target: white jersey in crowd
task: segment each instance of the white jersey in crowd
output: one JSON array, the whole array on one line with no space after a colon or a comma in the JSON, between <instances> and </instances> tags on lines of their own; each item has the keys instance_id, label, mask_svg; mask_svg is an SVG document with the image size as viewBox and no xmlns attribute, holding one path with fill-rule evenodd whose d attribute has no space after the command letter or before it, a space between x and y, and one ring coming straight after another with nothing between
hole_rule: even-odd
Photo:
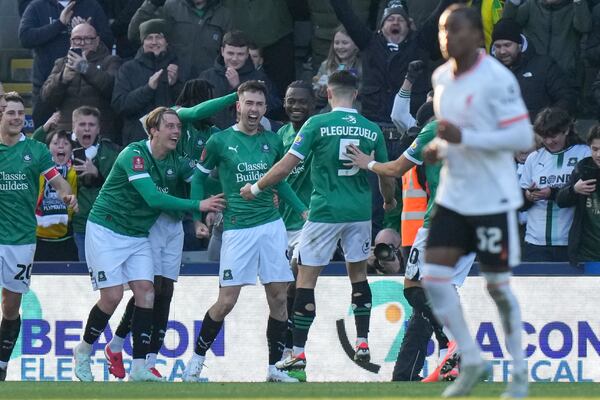
<instances>
[{"instance_id":1,"label":"white jersey in crowd","mask_svg":"<svg viewBox=\"0 0 600 400\"><path fill-rule=\"evenodd\" d=\"M520 180L520 184L523 189L531 188L534 183L537 188L543 189L547 187L558 189L564 186L569 182L571 174L576 164L581 160L591 155L590 149L587 145L579 144L570 147L558 153L550 153L544 147L530 154L526 160ZM574 217L574 208L559 208L554 200L542 200L533 203L532 207L528 209L528 216L525 241L534 245L551 246L564 246L568 244L568 234Z\"/></svg>"},{"instance_id":2,"label":"white jersey in crowd","mask_svg":"<svg viewBox=\"0 0 600 400\"><path fill-rule=\"evenodd\" d=\"M434 90L434 110L438 120L446 120L459 127L462 133L462 143L450 144L443 140L436 139L441 146L442 155L446 157L435 202L462 215L489 215L517 209L523 203L515 168L514 151L523 151L533 146L533 131L529 122L528 112L521 97L519 86L512 73L492 57L481 52L475 65L468 71L455 78L451 62L445 63L434 72L432 79Z\"/></svg>"}]
</instances>

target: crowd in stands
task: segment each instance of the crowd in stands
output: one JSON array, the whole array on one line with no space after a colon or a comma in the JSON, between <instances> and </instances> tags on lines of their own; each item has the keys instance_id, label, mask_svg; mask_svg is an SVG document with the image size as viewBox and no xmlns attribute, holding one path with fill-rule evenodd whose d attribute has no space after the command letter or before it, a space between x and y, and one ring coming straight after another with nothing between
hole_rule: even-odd
<instances>
[{"instance_id":1,"label":"crowd in stands","mask_svg":"<svg viewBox=\"0 0 600 400\"><path fill-rule=\"evenodd\" d=\"M41 184L37 214L39 227L37 260L84 260L85 219L121 147L148 137L141 120L157 106L185 108L179 152L196 162L209 136L236 123L235 92L241 82L263 80L268 88L268 112L261 122L264 129L275 131L287 120L283 99L289 83L307 76L315 95L316 113L329 111L326 92L328 75L339 70L349 70L361 80L356 108L384 131L389 159L398 158L433 115L430 96L432 72L443 62L438 43L438 19L445 8L461 0L76 0L20 0L20 45L33 51L32 103L35 138L48 144L57 167L79 198L80 213L72 214L52 204L57 200L49 185ZM594 80L593 71L600 67L600 0L469 0L470 6L480 9L487 40L481 46L515 74L538 139L538 147L514 156L526 205L521 212L525 261L600 261L600 192L595 180L600 177L600 127L594 126L589 132L576 132L576 118L596 119L600 113L600 73ZM399 232L403 221L400 179L397 210L383 213L376 176L372 173L373 201L373 236L386 227ZM297 33L298 22L312 23L310 50L302 59L297 50L304 38ZM202 248L209 242L198 242L191 226L186 231L186 249ZM203 131L206 139L197 143L185 143L185 131L192 129ZM386 230L392 248L406 247L409 237L400 239ZM208 215L207 225L212 229L216 216Z\"/></svg>"}]
</instances>

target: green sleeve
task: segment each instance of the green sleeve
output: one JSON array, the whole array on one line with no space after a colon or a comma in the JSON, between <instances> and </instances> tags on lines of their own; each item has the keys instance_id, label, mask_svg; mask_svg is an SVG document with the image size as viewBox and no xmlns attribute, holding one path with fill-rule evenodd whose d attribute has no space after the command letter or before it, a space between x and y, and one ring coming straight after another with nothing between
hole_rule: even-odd
<instances>
[{"instance_id":1,"label":"green sleeve","mask_svg":"<svg viewBox=\"0 0 600 400\"><path fill-rule=\"evenodd\" d=\"M33 139L40 142L45 144L46 142L46 137L47 133L44 129L43 126L40 126L34 131L32 135L32 139Z\"/></svg>"},{"instance_id":2,"label":"green sleeve","mask_svg":"<svg viewBox=\"0 0 600 400\"><path fill-rule=\"evenodd\" d=\"M150 207L166 211L192 211L199 210L199 201L196 200L182 199L160 192L154 183L150 178L132 180L131 182L134 187Z\"/></svg>"},{"instance_id":3,"label":"green sleeve","mask_svg":"<svg viewBox=\"0 0 600 400\"><path fill-rule=\"evenodd\" d=\"M300 200L300 199L292 189L290 185L284 180L280 182L280 183L276 185L277 190L280 197L282 199L296 211L301 214L309 208Z\"/></svg>"},{"instance_id":4,"label":"green sleeve","mask_svg":"<svg viewBox=\"0 0 600 400\"><path fill-rule=\"evenodd\" d=\"M176 111L182 122L189 122L201 120L212 116L223 109L229 106L237 101L237 93L234 93L221 97L205 101L195 106L187 108L181 108Z\"/></svg>"},{"instance_id":5,"label":"green sleeve","mask_svg":"<svg viewBox=\"0 0 600 400\"><path fill-rule=\"evenodd\" d=\"M289 151L295 155L299 158L303 160L310 154L314 141L317 135L315 131L319 128L314 126L315 124L313 118L315 117L311 117L305 123L300 130L296 136L294 141Z\"/></svg>"},{"instance_id":6,"label":"green sleeve","mask_svg":"<svg viewBox=\"0 0 600 400\"><path fill-rule=\"evenodd\" d=\"M196 201L200 201L204 199L204 186L208 175L196 168L191 182L191 191L190 196L192 200ZM193 213L194 220L201 220L202 216L199 209Z\"/></svg>"},{"instance_id":7,"label":"green sleeve","mask_svg":"<svg viewBox=\"0 0 600 400\"><path fill-rule=\"evenodd\" d=\"M411 161L418 165L423 165L423 158L422 153L425 147L436 137L437 124L436 120L426 125L421 131L415 139L411 145L404 153L405 157Z\"/></svg>"}]
</instances>

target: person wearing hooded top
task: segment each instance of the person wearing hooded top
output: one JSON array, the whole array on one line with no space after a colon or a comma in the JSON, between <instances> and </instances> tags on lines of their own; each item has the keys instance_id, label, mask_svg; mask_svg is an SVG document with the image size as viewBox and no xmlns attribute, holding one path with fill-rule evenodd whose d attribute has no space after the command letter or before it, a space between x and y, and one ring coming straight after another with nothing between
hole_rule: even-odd
<instances>
[{"instance_id":1,"label":"person wearing hooded top","mask_svg":"<svg viewBox=\"0 0 600 400\"><path fill-rule=\"evenodd\" d=\"M249 55L249 41L246 36L242 31L232 31L225 34L223 38L220 55L217 57L212 68L207 69L200 73L199 78L206 80L214 86L214 96L221 97L234 91L243 83L250 80L257 80L265 82L267 89L267 117L271 116L273 112L278 112L282 107L282 100L276 95L277 91L263 70L256 70L252 61ZM221 129L226 129L236 123L236 112L233 106L215 114L215 125Z\"/></svg>"},{"instance_id":2,"label":"person wearing hooded top","mask_svg":"<svg viewBox=\"0 0 600 400\"><path fill-rule=\"evenodd\" d=\"M559 107L571 113L576 112L577 102L577 91L572 80L550 56L537 54L533 46L522 33L520 25L513 19L504 18L497 23L492 34L492 55L513 72L519 84L525 104L532 122L535 121L536 115L545 107Z\"/></svg>"},{"instance_id":3,"label":"person wearing hooded top","mask_svg":"<svg viewBox=\"0 0 600 400\"><path fill-rule=\"evenodd\" d=\"M140 24L140 38L143 42L134 59L123 64L117 75L113 92L112 103L113 108L123 117L122 141L123 145L146 138L147 135L139 119L158 106L164 106L169 107L173 105L186 79L179 71L177 56L168 48L168 37L169 31L167 23L161 19L153 19Z\"/></svg>"}]
</instances>

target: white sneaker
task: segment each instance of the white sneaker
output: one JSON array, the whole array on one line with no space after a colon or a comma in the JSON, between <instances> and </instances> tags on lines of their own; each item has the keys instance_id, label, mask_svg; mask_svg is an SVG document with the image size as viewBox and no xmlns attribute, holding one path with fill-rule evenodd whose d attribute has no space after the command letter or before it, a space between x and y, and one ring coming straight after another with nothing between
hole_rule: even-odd
<instances>
[{"instance_id":1,"label":"white sneaker","mask_svg":"<svg viewBox=\"0 0 600 400\"><path fill-rule=\"evenodd\" d=\"M129 374L129 381L134 382L164 382L164 379L158 377L154 374L149 369L143 368L134 369L132 368Z\"/></svg>"},{"instance_id":2,"label":"white sneaker","mask_svg":"<svg viewBox=\"0 0 600 400\"><path fill-rule=\"evenodd\" d=\"M287 372L279 370L278 369L273 367L273 368L270 367L268 372L267 381L268 382L276 382L291 383L295 383L299 382L299 380L288 375Z\"/></svg>"},{"instance_id":3,"label":"white sneaker","mask_svg":"<svg viewBox=\"0 0 600 400\"><path fill-rule=\"evenodd\" d=\"M204 382L208 380L200 376L203 366L204 357L200 357L195 355L194 354L188 362L185 368L182 378L183 382Z\"/></svg>"},{"instance_id":4,"label":"white sneaker","mask_svg":"<svg viewBox=\"0 0 600 400\"><path fill-rule=\"evenodd\" d=\"M481 363L472 365L465 365L461 366L460 374L456 380L451 385L446 388L442 394L442 397L446 398L451 397L460 397L467 396L472 390L475 385L489 377L490 371L488 362L482 361Z\"/></svg>"},{"instance_id":5,"label":"white sneaker","mask_svg":"<svg viewBox=\"0 0 600 400\"><path fill-rule=\"evenodd\" d=\"M76 377L83 382L94 382L94 377L91 371L91 355L74 350L73 353L75 364L74 372Z\"/></svg>"},{"instance_id":6,"label":"white sneaker","mask_svg":"<svg viewBox=\"0 0 600 400\"><path fill-rule=\"evenodd\" d=\"M290 348L285 348L282 353L282 356L280 361L282 361L286 359L291 357L293 354L293 350Z\"/></svg>"},{"instance_id":7,"label":"white sneaker","mask_svg":"<svg viewBox=\"0 0 600 400\"><path fill-rule=\"evenodd\" d=\"M528 393L528 372L526 368L525 370L521 371L513 371L512 376L512 380L508 383L507 388L500 398L511 399L516 399L523 398L527 397Z\"/></svg>"}]
</instances>

